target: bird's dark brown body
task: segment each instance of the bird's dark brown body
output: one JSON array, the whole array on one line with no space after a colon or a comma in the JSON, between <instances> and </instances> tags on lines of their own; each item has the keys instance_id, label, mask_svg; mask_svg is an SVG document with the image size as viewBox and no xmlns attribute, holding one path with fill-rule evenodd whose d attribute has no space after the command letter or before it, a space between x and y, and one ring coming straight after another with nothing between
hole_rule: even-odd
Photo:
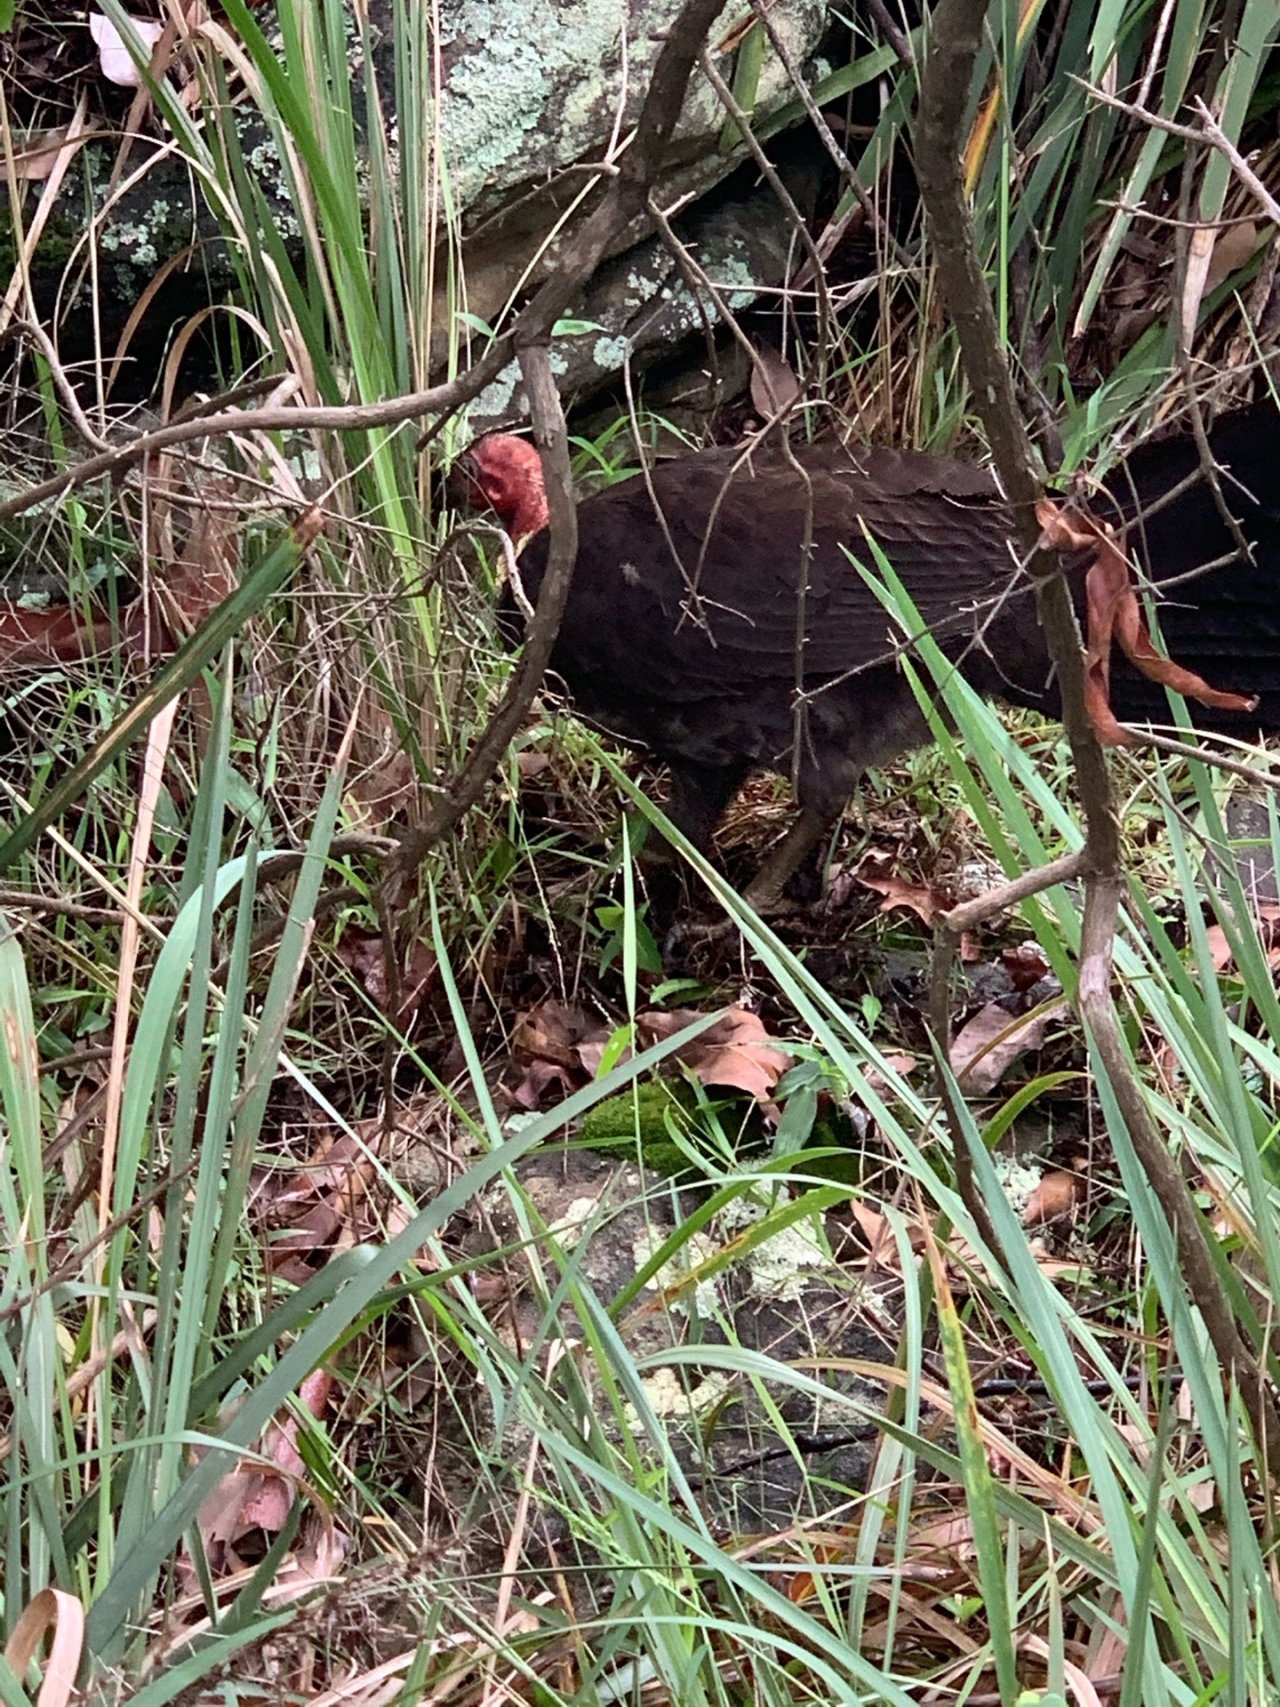
<instances>
[{"instance_id":1,"label":"bird's dark brown body","mask_svg":"<svg viewBox=\"0 0 1280 1707\"><path fill-rule=\"evenodd\" d=\"M1018 567L1011 517L991 477L964 464L916 453L823 444L752 452L715 449L675 460L588 498L578 508L579 558L551 664L585 718L666 760L673 777L672 817L693 840L704 844L733 791L751 770L769 768L791 776L812 824L827 823L841 810L862 771L926 738L913 693L895 659L890 620L853 559L875 569L869 534L895 569L935 638L979 692L1054 711L1057 702L1032 596ZM1257 714L1197 711L1200 724L1241 732L1280 726L1280 415L1268 404L1218 422L1211 436L1226 496L1256 552L1177 588L1159 610L1165 648L1216 687L1262 695ZM1126 547L1158 585L1236 550L1203 478L1127 535ZM1109 484L1116 506L1130 516L1168 494L1199 467L1194 443L1168 439L1134 454ZM1112 705L1121 720L1169 720L1164 690L1118 663L1113 670ZM536 597L547 555L544 533L530 540L520 560L523 584Z\"/></svg>"}]
</instances>

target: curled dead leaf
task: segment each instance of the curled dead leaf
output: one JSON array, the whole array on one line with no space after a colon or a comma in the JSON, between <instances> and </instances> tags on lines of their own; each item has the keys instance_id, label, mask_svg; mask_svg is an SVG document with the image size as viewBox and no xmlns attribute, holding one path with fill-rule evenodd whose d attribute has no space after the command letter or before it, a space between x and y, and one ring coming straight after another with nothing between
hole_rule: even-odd
<instances>
[{"instance_id":1,"label":"curled dead leaf","mask_svg":"<svg viewBox=\"0 0 1280 1707\"><path fill-rule=\"evenodd\" d=\"M1027 1199L1023 1209L1022 1219L1025 1226L1036 1226L1062 1218L1070 1214L1083 1194L1084 1182L1078 1175L1064 1170L1053 1170L1045 1174Z\"/></svg>"},{"instance_id":2,"label":"curled dead leaf","mask_svg":"<svg viewBox=\"0 0 1280 1707\"><path fill-rule=\"evenodd\" d=\"M1056 550L1091 550L1095 556L1086 576L1087 644L1085 663L1085 694L1087 710L1102 745L1132 746L1136 739L1117 721L1111 709L1109 694L1111 650L1115 641L1140 673L1208 707L1251 712L1257 705L1257 696L1223 692L1212 688L1203 679L1154 649L1145 625L1128 562L1113 533L1091 517L1044 499L1035 507L1044 546Z\"/></svg>"},{"instance_id":3,"label":"curled dead leaf","mask_svg":"<svg viewBox=\"0 0 1280 1707\"><path fill-rule=\"evenodd\" d=\"M939 912L945 907L945 900L930 888L908 882L890 873L874 869L881 856L868 855L854 874L860 884L883 896L880 912L887 912L897 907L905 907L915 912L928 927L933 925Z\"/></svg>"},{"instance_id":4,"label":"curled dead leaf","mask_svg":"<svg viewBox=\"0 0 1280 1707\"><path fill-rule=\"evenodd\" d=\"M961 1090L967 1094L984 1095L992 1090L1012 1063L1026 1052L1040 1047L1049 1028L1069 1012L1069 1004L1063 1000L1046 1004L1025 1015L1012 1016L997 1003L988 1003L963 1027L951 1044L950 1061Z\"/></svg>"},{"instance_id":5,"label":"curled dead leaf","mask_svg":"<svg viewBox=\"0 0 1280 1707\"><path fill-rule=\"evenodd\" d=\"M767 1032L761 1020L747 1009L735 1007L678 1053L678 1057L705 1085L740 1089L762 1101L767 1099L783 1072L792 1064L792 1057ZM637 1032L644 1046L671 1035L703 1016L693 1011L651 1011L637 1016Z\"/></svg>"}]
</instances>

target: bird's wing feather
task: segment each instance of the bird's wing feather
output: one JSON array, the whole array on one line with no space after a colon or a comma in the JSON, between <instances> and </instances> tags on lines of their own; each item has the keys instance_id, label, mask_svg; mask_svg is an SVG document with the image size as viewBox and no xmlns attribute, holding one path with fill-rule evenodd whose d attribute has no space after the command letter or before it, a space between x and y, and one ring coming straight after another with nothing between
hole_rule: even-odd
<instances>
[{"instance_id":1,"label":"bird's wing feather","mask_svg":"<svg viewBox=\"0 0 1280 1707\"><path fill-rule=\"evenodd\" d=\"M579 508L579 566L557 649L557 667L572 680L578 660L619 689L672 699L705 697L709 688L733 692L767 680L795 680L799 638L803 627L803 673L808 678L841 674L883 657L893 644L889 617L849 558L876 569L869 534L903 579L927 626L963 645L980 620L973 612L1012 583L1017 570L1008 548L1011 520L990 477L963 465L907 452L821 447L799 452L802 475L786 457L756 455L744 464L734 452L715 451L657 467L651 474L587 499Z\"/></svg>"}]
</instances>

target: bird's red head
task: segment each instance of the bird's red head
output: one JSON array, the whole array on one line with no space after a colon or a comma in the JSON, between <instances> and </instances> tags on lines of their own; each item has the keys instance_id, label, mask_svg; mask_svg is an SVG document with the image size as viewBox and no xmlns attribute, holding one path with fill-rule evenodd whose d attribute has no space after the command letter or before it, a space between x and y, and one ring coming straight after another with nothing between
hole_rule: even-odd
<instances>
[{"instance_id":1,"label":"bird's red head","mask_svg":"<svg viewBox=\"0 0 1280 1707\"><path fill-rule=\"evenodd\" d=\"M511 434L495 433L479 439L457 460L456 469L466 483L472 497L481 499L493 509L514 539L522 541L548 526L548 512L541 463L537 450L530 442Z\"/></svg>"}]
</instances>

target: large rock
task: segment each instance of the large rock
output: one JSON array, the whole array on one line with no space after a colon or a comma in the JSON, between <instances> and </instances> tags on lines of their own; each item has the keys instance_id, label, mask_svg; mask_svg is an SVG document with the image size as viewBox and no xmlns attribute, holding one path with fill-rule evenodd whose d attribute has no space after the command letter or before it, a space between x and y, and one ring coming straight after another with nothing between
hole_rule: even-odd
<instances>
[{"instance_id":1,"label":"large rock","mask_svg":"<svg viewBox=\"0 0 1280 1707\"><path fill-rule=\"evenodd\" d=\"M590 180L579 168L624 145L639 112L656 55L679 8L679 0L561 0L446 0L440 8L443 90L438 106L439 162L400 162L400 169L443 184L463 237L462 271L448 301L487 323L496 319L515 293L542 278L555 259L558 227ZM114 134L81 147L34 258L33 274L42 303L51 305L69 257L80 253L87 210L96 216L99 311L117 322L104 328L109 338L165 263L189 250L191 289L198 301L236 282L235 258L205 184L175 151L166 127L152 114L149 134L132 139L121 170L113 112L106 113ZM741 147L723 148L724 113L707 81L695 73L658 195L664 203L700 193L726 176L742 158ZM290 182L266 124L250 101L235 110L241 150L263 198L266 222L289 243L301 242L301 226ZM394 0L367 0L367 41L384 113L395 122L396 44ZM812 59L827 19L825 0L777 0L769 16L798 65ZM668 287L645 258L632 299L610 312L597 356L627 348L628 326L645 301ZM757 119L794 97L785 68L769 49L751 106ZM731 5L710 43L723 73L731 81L743 15ZM332 69L360 95L365 74L353 7L346 64ZM758 276L747 256L712 244L708 258L735 266L744 290ZM443 293L433 311L441 356L451 334ZM619 239L618 253L647 234L639 228ZM424 76L432 75L432 55L419 53ZM257 16L270 37L273 23L265 7ZM261 236L253 229L243 239L252 250ZM193 303L169 307L178 316Z\"/></svg>"}]
</instances>

